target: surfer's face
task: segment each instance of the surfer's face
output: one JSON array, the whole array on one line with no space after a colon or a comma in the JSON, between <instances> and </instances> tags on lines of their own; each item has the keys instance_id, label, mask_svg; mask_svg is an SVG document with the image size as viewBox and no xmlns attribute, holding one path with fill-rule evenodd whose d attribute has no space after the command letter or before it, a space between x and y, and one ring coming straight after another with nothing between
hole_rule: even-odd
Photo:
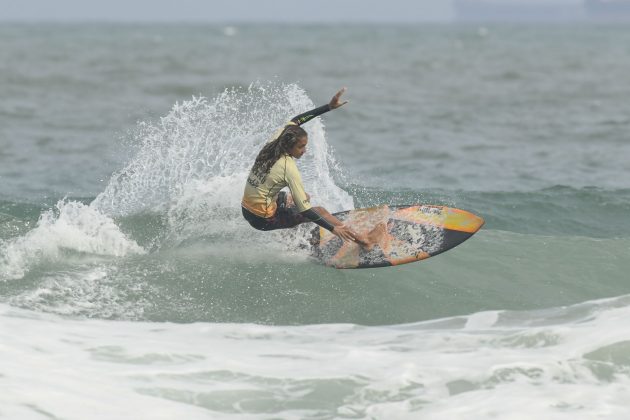
<instances>
[{"instance_id":1,"label":"surfer's face","mask_svg":"<svg viewBox=\"0 0 630 420\"><path fill-rule=\"evenodd\" d=\"M289 154L293 157L297 159L298 159L305 153L307 144L308 143L308 139L305 135L305 137L299 138L296 144L289 150Z\"/></svg>"}]
</instances>

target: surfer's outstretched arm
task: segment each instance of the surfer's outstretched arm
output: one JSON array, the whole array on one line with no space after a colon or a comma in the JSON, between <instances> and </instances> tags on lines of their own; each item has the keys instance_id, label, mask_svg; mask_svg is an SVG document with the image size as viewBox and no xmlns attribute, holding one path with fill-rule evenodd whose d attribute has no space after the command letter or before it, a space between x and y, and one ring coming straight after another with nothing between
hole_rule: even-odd
<instances>
[{"instance_id":1,"label":"surfer's outstretched arm","mask_svg":"<svg viewBox=\"0 0 630 420\"><path fill-rule=\"evenodd\" d=\"M324 105L301 114L291 119L291 123L292 122L299 126L307 122L320 115L329 111L340 107L349 101L345 101L341 102L340 98L346 90L345 86L336 93L328 104Z\"/></svg>"}]
</instances>

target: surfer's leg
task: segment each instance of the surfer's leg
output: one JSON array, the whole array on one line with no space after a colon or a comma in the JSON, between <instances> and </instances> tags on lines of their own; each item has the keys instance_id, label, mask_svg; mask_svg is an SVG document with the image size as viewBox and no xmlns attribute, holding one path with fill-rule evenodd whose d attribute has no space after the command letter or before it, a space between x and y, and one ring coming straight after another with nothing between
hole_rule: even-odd
<instances>
[{"instance_id":1,"label":"surfer's leg","mask_svg":"<svg viewBox=\"0 0 630 420\"><path fill-rule=\"evenodd\" d=\"M295 203L292 197L291 193L284 193L286 194L285 199L286 207L294 207L295 205ZM307 193L306 192L307 199L310 200L310 195Z\"/></svg>"},{"instance_id":2,"label":"surfer's leg","mask_svg":"<svg viewBox=\"0 0 630 420\"><path fill-rule=\"evenodd\" d=\"M258 216L250 212L242 206L242 212L243 216L252 227L258 230L273 230L272 223L269 221L273 219L266 219Z\"/></svg>"}]
</instances>

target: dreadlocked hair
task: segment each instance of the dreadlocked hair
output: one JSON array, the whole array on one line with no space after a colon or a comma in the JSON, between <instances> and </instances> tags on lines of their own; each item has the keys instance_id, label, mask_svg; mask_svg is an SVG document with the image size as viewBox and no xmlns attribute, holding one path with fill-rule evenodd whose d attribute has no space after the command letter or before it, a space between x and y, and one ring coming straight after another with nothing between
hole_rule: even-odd
<instances>
[{"instance_id":1,"label":"dreadlocked hair","mask_svg":"<svg viewBox=\"0 0 630 420\"><path fill-rule=\"evenodd\" d=\"M287 153L298 141L298 140L307 136L307 132L299 126L293 125L287 125L278 137L265 145L259 153L254 163L251 173L263 183L270 170L280 157Z\"/></svg>"}]
</instances>

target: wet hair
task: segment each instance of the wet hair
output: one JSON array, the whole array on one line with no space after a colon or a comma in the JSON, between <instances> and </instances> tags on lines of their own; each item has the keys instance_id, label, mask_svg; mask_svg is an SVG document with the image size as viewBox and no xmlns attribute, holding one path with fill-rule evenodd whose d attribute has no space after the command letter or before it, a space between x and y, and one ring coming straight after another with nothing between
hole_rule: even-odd
<instances>
[{"instance_id":1,"label":"wet hair","mask_svg":"<svg viewBox=\"0 0 630 420\"><path fill-rule=\"evenodd\" d=\"M282 155L289 152L290 149L297 144L298 140L307 136L307 132L299 126L293 125L287 125L278 137L264 146L259 153L253 165L252 172L262 183L272 167Z\"/></svg>"}]
</instances>

